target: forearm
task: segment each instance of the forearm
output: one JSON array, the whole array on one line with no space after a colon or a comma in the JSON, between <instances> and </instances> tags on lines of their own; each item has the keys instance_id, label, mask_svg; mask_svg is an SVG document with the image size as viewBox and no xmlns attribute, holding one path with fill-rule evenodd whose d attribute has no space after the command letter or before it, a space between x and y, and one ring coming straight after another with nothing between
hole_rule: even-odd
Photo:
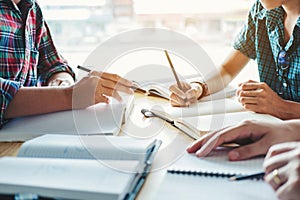
<instances>
[{"instance_id":1,"label":"forearm","mask_svg":"<svg viewBox=\"0 0 300 200\"><path fill-rule=\"evenodd\" d=\"M229 84L239 73L249 61L250 59L239 51L235 50L232 50L228 57L222 64L220 67L220 69L215 71L211 74L210 74L206 77L205 78L209 93L214 93L220 90L221 90Z\"/></svg>"},{"instance_id":2,"label":"forearm","mask_svg":"<svg viewBox=\"0 0 300 200\"><path fill-rule=\"evenodd\" d=\"M206 95L214 93L219 91L223 89L230 83L233 78L226 70L222 65L219 71L209 75L206 79L205 84L206 82L208 90L206 94Z\"/></svg>"},{"instance_id":3,"label":"forearm","mask_svg":"<svg viewBox=\"0 0 300 200\"><path fill-rule=\"evenodd\" d=\"M274 107L275 116L280 118L284 120L291 119L300 119L300 103L286 100L282 100L281 102L277 103ZM300 126L299 127L300 129Z\"/></svg>"},{"instance_id":4,"label":"forearm","mask_svg":"<svg viewBox=\"0 0 300 200\"><path fill-rule=\"evenodd\" d=\"M54 112L59 111L68 110L72 108L72 90L68 87L21 87L18 91L9 105L6 111L4 116L6 119L18 117L22 116L40 114Z\"/></svg>"}]
</instances>

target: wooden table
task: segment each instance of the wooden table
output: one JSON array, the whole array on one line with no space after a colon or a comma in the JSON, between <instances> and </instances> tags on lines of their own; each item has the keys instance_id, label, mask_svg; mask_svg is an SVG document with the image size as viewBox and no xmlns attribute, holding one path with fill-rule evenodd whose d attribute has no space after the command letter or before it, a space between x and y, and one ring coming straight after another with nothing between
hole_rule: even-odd
<instances>
[{"instance_id":1,"label":"wooden table","mask_svg":"<svg viewBox=\"0 0 300 200\"><path fill-rule=\"evenodd\" d=\"M0 157L7 156L16 156L20 147L21 146L23 142L0 142Z\"/></svg>"}]
</instances>

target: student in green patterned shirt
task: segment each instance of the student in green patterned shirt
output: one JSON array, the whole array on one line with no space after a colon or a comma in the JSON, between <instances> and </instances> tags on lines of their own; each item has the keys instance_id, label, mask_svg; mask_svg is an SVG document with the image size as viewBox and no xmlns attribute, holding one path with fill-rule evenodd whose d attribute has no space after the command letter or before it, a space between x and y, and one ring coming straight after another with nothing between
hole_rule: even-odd
<instances>
[{"instance_id":1,"label":"student in green patterned shirt","mask_svg":"<svg viewBox=\"0 0 300 200\"><path fill-rule=\"evenodd\" d=\"M176 85L172 85L170 89L172 93L171 98L171 104L174 106L188 106L194 103L203 96L216 92L224 88L243 68L248 63L250 59L256 59L258 66L260 79L261 83L250 80L240 84L237 92L238 100L246 109L260 113L266 113L284 119L300 118L300 17L300 0L258 0L253 6L249 13L247 22L237 37L234 43L234 48L229 56L222 64L219 71L209 77L205 77L205 82L203 81L189 83L182 83L185 91L181 91Z\"/></svg>"}]
</instances>

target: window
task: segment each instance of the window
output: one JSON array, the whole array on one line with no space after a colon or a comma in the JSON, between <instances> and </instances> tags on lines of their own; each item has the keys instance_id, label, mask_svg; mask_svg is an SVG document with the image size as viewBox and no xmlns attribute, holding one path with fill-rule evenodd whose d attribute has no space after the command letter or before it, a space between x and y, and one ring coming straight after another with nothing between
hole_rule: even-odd
<instances>
[{"instance_id":1,"label":"window","mask_svg":"<svg viewBox=\"0 0 300 200\"><path fill-rule=\"evenodd\" d=\"M58 48L73 66L82 63L89 53L102 41L120 32L140 27L166 27L172 30L178 31L187 35L200 44L207 52L216 64L220 64L230 50L233 38L241 28L254 1L254 0L184 0L50 0L38 0L41 6L45 17L51 30L55 42ZM249 69L253 75L257 77L252 63L252 69Z\"/></svg>"}]
</instances>

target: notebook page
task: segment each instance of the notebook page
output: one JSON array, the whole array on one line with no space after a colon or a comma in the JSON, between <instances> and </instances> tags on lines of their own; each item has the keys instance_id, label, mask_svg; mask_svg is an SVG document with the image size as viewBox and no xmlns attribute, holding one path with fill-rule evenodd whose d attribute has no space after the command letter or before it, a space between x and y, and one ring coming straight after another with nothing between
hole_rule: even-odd
<instances>
[{"instance_id":1,"label":"notebook page","mask_svg":"<svg viewBox=\"0 0 300 200\"><path fill-rule=\"evenodd\" d=\"M159 105L153 106L150 110L163 112L167 113L173 117L189 117L203 115L207 115L223 113L227 113L245 111L245 110L241 105L241 104L236 101L232 99L220 99L212 101L200 102L196 104L194 104L189 107L172 107L169 102L163 103L163 102Z\"/></svg>"},{"instance_id":2,"label":"notebook page","mask_svg":"<svg viewBox=\"0 0 300 200\"><path fill-rule=\"evenodd\" d=\"M182 157L171 166L167 169L171 171L186 172L200 172L213 174L220 175L232 175L239 174L244 175L256 173L263 171L263 158L255 158L247 160L241 161L228 161L228 155L229 149L225 148L218 148L218 149L210 153L207 157L203 157L199 158L192 154L185 153Z\"/></svg>"},{"instance_id":3,"label":"notebook page","mask_svg":"<svg viewBox=\"0 0 300 200\"><path fill-rule=\"evenodd\" d=\"M62 158L71 158L111 160L143 160L144 157L147 150L152 144L154 140L148 140L136 139L124 136L89 136L67 135L45 135L26 142L22 145L20 150L18 154L19 157L39 157Z\"/></svg>"},{"instance_id":4,"label":"notebook page","mask_svg":"<svg viewBox=\"0 0 300 200\"><path fill-rule=\"evenodd\" d=\"M135 161L118 161L118 166L122 166L123 171L117 170L112 167L104 165L98 161L92 160L82 160L78 159L74 160L56 159L32 158L25 158L7 157L0 159L0 193L36 193L45 196L72 199L123 199L135 176L135 172L139 163ZM112 162L112 166L117 164Z\"/></svg>"},{"instance_id":5,"label":"notebook page","mask_svg":"<svg viewBox=\"0 0 300 200\"><path fill-rule=\"evenodd\" d=\"M222 128L238 124L245 120L256 120L270 122L274 122L281 121L281 120L273 116L265 114L260 114L252 112L235 112L233 113L227 113L210 115L200 116L190 117L186 117L182 118L183 121L199 130L205 131L218 130Z\"/></svg>"},{"instance_id":6,"label":"notebook page","mask_svg":"<svg viewBox=\"0 0 300 200\"><path fill-rule=\"evenodd\" d=\"M96 105L88 107L89 108L78 110L74 110L58 112L18 118L12 120L3 126L0 133L0 141L24 141L46 134L68 134L72 135L76 134L97 134L116 135L119 131L123 121L126 107L126 105L118 103L116 104L105 104L101 103Z\"/></svg>"},{"instance_id":7,"label":"notebook page","mask_svg":"<svg viewBox=\"0 0 300 200\"><path fill-rule=\"evenodd\" d=\"M164 179L160 185L158 191L153 199L159 200L172 199L188 199L211 200L277 200L276 194L269 184L263 181L248 180L238 181L230 181L225 178L202 176L191 176L179 174L171 174L169 173L164 176Z\"/></svg>"}]
</instances>

